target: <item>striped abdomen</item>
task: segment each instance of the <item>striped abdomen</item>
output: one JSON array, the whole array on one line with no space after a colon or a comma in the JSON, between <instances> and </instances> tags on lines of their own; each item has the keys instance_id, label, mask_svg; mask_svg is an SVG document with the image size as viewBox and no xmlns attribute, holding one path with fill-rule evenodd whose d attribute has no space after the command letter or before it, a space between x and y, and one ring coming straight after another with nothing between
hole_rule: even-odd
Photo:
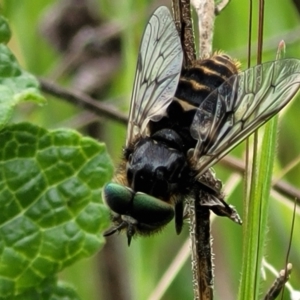
<instances>
[{"instance_id":1,"label":"striped abdomen","mask_svg":"<svg viewBox=\"0 0 300 300\"><path fill-rule=\"evenodd\" d=\"M238 72L238 63L232 60L228 55L217 53L210 58L201 60L197 60L191 68L182 70L182 72L174 99L167 109L167 115L157 122L150 122L149 127L151 134L153 134L159 130L166 128L172 129L173 130L180 135L183 141L183 151L185 152L191 148L195 147L196 141L190 136L190 127L194 117L196 110L202 102L210 93L216 89L225 81L230 77Z\"/></svg>"},{"instance_id":2,"label":"striped abdomen","mask_svg":"<svg viewBox=\"0 0 300 300\"><path fill-rule=\"evenodd\" d=\"M238 63L232 60L229 56L220 53L216 53L211 57L207 59L199 60L195 61L195 64L191 68L183 70L182 73L175 96L177 99L196 107L198 107L202 102L211 92L217 88L226 80L233 75L238 73Z\"/></svg>"}]
</instances>

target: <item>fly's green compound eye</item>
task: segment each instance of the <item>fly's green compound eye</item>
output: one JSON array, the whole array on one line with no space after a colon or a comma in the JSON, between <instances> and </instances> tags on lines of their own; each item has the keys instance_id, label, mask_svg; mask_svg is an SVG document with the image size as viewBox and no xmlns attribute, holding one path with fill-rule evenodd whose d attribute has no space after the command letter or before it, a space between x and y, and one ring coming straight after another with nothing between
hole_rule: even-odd
<instances>
[{"instance_id":1,"label":"fly's green compound eye","mask_svg":"<svg viewBox=\"0 0 300 300\"><path fill-rule=\"evenodd\" d=\"M140 193L136 193L135 197L134 195L133 206L130 215L132 217L138 221L145 224L158 224L163 225L169 223L173 219L174 215L174 210L173 206L163 201L146 194Z\"/></svg>"},{"instance_id":2,"label":"fly's green compound eye","mask_svg":"<svg viewBox=\"0 0 300 300\"><path fill-rule=\"evenodd\" d=\"M134 194L134 193L127 188L121 185L114 183L109 183L104 187L103 192L103 197L106 203L110 208L113 211L121 215L128 213L128 211L132 206L132 201Z\"/></svg>"},{"instance_id":3,"label":"fly's green compound eye","mask_svg":"<svg viewBox=\"0 0 300 300\"><path fill-rule=\"evenodd\" d=\"M139 222L144 224L153 225L164 225L168 223L173 219L174 215L174 210L173 206L163 201L144 193L135 193L129 189L121 185L114 183L108 183L103 190L103 197L106 203L110 208L114 212L121 215L127 215L133 218Z\"/></svg>"}]
</instances>

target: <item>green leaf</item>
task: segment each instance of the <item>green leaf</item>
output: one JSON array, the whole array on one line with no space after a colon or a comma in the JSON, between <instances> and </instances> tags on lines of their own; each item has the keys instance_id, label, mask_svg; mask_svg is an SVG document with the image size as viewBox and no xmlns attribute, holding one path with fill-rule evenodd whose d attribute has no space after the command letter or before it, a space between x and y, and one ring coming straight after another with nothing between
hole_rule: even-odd
<instances>
[{"instance_id":1,"label":"green leaf","mask_svg":"<svg viewBox=\"0 0 300 300\"><path fill-rule=\"evenodd\" d=\"M7 44L9 41L11 37L11 31L8 24L6 19L2 16L0 16L0 43L2 43Z\"/></svg>"},{"instance_id":2,"label":"green leaf","mask_svg":"<svg viewBox=\"0 0 300 300\"><path fill-rule=\"evenodd\" d=\"M23 293L16 296L6 297L1 297L0 295L0 300L27 300L40 299L44 300L48 299L63 300L67 299L70 300L80 300L79 296L73 288L63 282L57 282L57 277L48 278L44 281L38 286L34 288L30 289Z\"/></svg>"},{"instance_id":3,"label":"green leaf","mask_svg":"<svg viewBox=\"0 0 300 300\"><path fill-rule=\"evenodd\" d=\"M102 186L111 179L113 167L104 145L98 143L92 139L86 138L71 130L60 130L50 131L25 123L5 127L0 133L1 148L0 153L0 295L7 296L19 294L32 287L76 261L93 254L105 243L101 233L107 228L109 223L109 213L101 198Z\"/></svg>"},{"instance_id":4,"label":"green leaf","mask_svg":"<svg viewBox=\"0 0 300 300\"><path fill-rule=\"evenodd\" d=\"M35 77L22 69L19 65L16 59L9 49L4 45L0 43L0 129L7 123L11 116L12 112L14 106L20 102L30 101L35 102L39 104L44 104L46 101L44 97L40 94L39 90L39 86L38 82Z\"/></svg>"}]
</instances>

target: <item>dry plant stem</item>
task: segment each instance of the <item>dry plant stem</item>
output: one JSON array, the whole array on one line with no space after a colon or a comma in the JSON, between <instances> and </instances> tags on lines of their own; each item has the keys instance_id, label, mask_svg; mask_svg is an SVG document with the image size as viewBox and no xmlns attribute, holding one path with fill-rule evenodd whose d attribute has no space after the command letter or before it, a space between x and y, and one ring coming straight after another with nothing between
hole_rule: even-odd
<instances>
[{"instance_id":1,"label":"dry plant stem","mask_svg":"<svg viewBox=\"0 0 300 300\"><path fill-rule=\"evenodd\" d=\"M211 250L210 221L209 215L210 215L209 209L200 205L199 199L192 199L188 201L188 205L190 222L190 237L191 245L192 267L193 276L194 298L196 300L209 300L213 299L213 270L211 258L212 255Z\"/></svg>"},{"instance_id":2,"label":"dry plant stem","mask_svg":"<svg viewBox=\"0 0 300 300\"><path fill-rule=\"evenodd\" d=\"M191 2L195 9L198 16L199 38L199 49L200 57L203 58L209 57L212 53L213 28L214 24L215 14L215 6L214 1L208 0L192 0Z\"/></svg>"},{"instance_id":3,"label":"dry plant stem","mask_svg":"<svg viewBox=\"0 0 300 300\"><path fill-rule=\"evenodd\" d=\"M194 39L193 24L192 20L191 13L190 1L182 1L182 22L184 26L183 29L183 44L185 48L185 52L184 50L186 63L187 66L191 66L192 64L196 59L196 52Z\"/></svg>"},{"instance_id":4,"label":"dry plant stem","mask_svg":"<svg viewBox=\"0 0 300 300\"><path fill-rule=\"evenodd\" d=\"M110 106L104 104L93 98L81 93L73 92L54 83L46 79L40 78L39 77L39 81L42 91L48 94L77 105L94 113L102 117L106 117L127 126L128 117L123 113L115 109ZM296 199L294 198L300 199L300 190L286 182L282 180L277 180L273 186L276 191L287 197L291 199ZM220 161L220 165L221 164L231 169L240 173L240 174L244 174L245 170L245 165L243 161L228 155Z\"/></svg>"},{"instance_id":5,"label":"dry plant stem","mask_svg":"<svg viewBox=\"0 0 300 300\"><path fill-rule=\"evenodd\" d=\"M184 0L181 1L177 0L172 0L173 18L181 40L184 56L184 67L190 67L196 59L196 52L194 40L193 24L191 16L191 10L190 1Z\"/></svg>"},{"instance_id":6,"label":"dry plant stem","mask_svg":"<svg viewBox=\"0 0 300 300\"><path fill-rule=\"evenodd\" d=\"M180 1L176 0L172 0L172 9L173 17L176 28L178 32L178 34L181 38L182 27L181 12L181 5Z\"/></svg>"},{"instance_id":7,"label":"dry plant stem","mask_svg":"<svg viewBox=\"0 0 300 300\"><path fill-rule=\"evenodd\" d=\"M190 223L190 234L192 265L194 298L194 299L205 300L213 300L213 282L212 257L210 227L210 213L207 207L201 206L200 199L202 192L200 192L200 197L195 197L195 199L190 199L188 204ZM185 67L189 67L192 66L196 59L196 54L194 40L193 27L191 15L190 0L176 0L178 1L177 5L172 4L174 8L180 8L180 13L175 14L175 19L179 14L181 21L181 30L180 32L181 40L184 56ZM199 26L206 26L202 32L200 29L200 39L203 43L200 43L200 50L201 56L211 54L212 40L212 34L214 18L214 1L209 0L204 5L202 0L193 2L197 11ZM213 19L206 20L207 12L206 5L212 8ZM202 19L205 19L203 24Z\"/></svg>"},{"instance_id":8,"label":"dry plant stem","mask_svg":"<svg viewBox=\"0 0 300 300\"><path fill-rule=\"evenodd\" d=\"M280 271L277 278L276 278L271 287L264 298L264 300L271 300L276 299L284 287L286 282L287 282L291 273L292 269L292 264L288 263L290 264L287 264L286 268Z\"/></svg>"}]
</instances>

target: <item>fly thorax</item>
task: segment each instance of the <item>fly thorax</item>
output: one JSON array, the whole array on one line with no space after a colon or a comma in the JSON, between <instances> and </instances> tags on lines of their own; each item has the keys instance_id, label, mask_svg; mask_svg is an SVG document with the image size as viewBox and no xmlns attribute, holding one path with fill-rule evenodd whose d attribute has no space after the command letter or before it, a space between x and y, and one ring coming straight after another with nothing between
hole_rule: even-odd
<instances>
[{"instance_id":1,"label":"fly thorax","mask_svg":"<svg viewBox=\"0 0 300 300\"><path fill-rule=\"evenodd\" d=\"M162 200L169 201L170 196L178 190L178 184L181 180L186 167L187 167L186 160L183 153L177 149L169 147L169 145L160 141L155 140L151 137L140 140L132 154L129 157L127 165L127 175L130 187L137 192L142 192L158 198Z\"/></svg>"}]
</instances>

